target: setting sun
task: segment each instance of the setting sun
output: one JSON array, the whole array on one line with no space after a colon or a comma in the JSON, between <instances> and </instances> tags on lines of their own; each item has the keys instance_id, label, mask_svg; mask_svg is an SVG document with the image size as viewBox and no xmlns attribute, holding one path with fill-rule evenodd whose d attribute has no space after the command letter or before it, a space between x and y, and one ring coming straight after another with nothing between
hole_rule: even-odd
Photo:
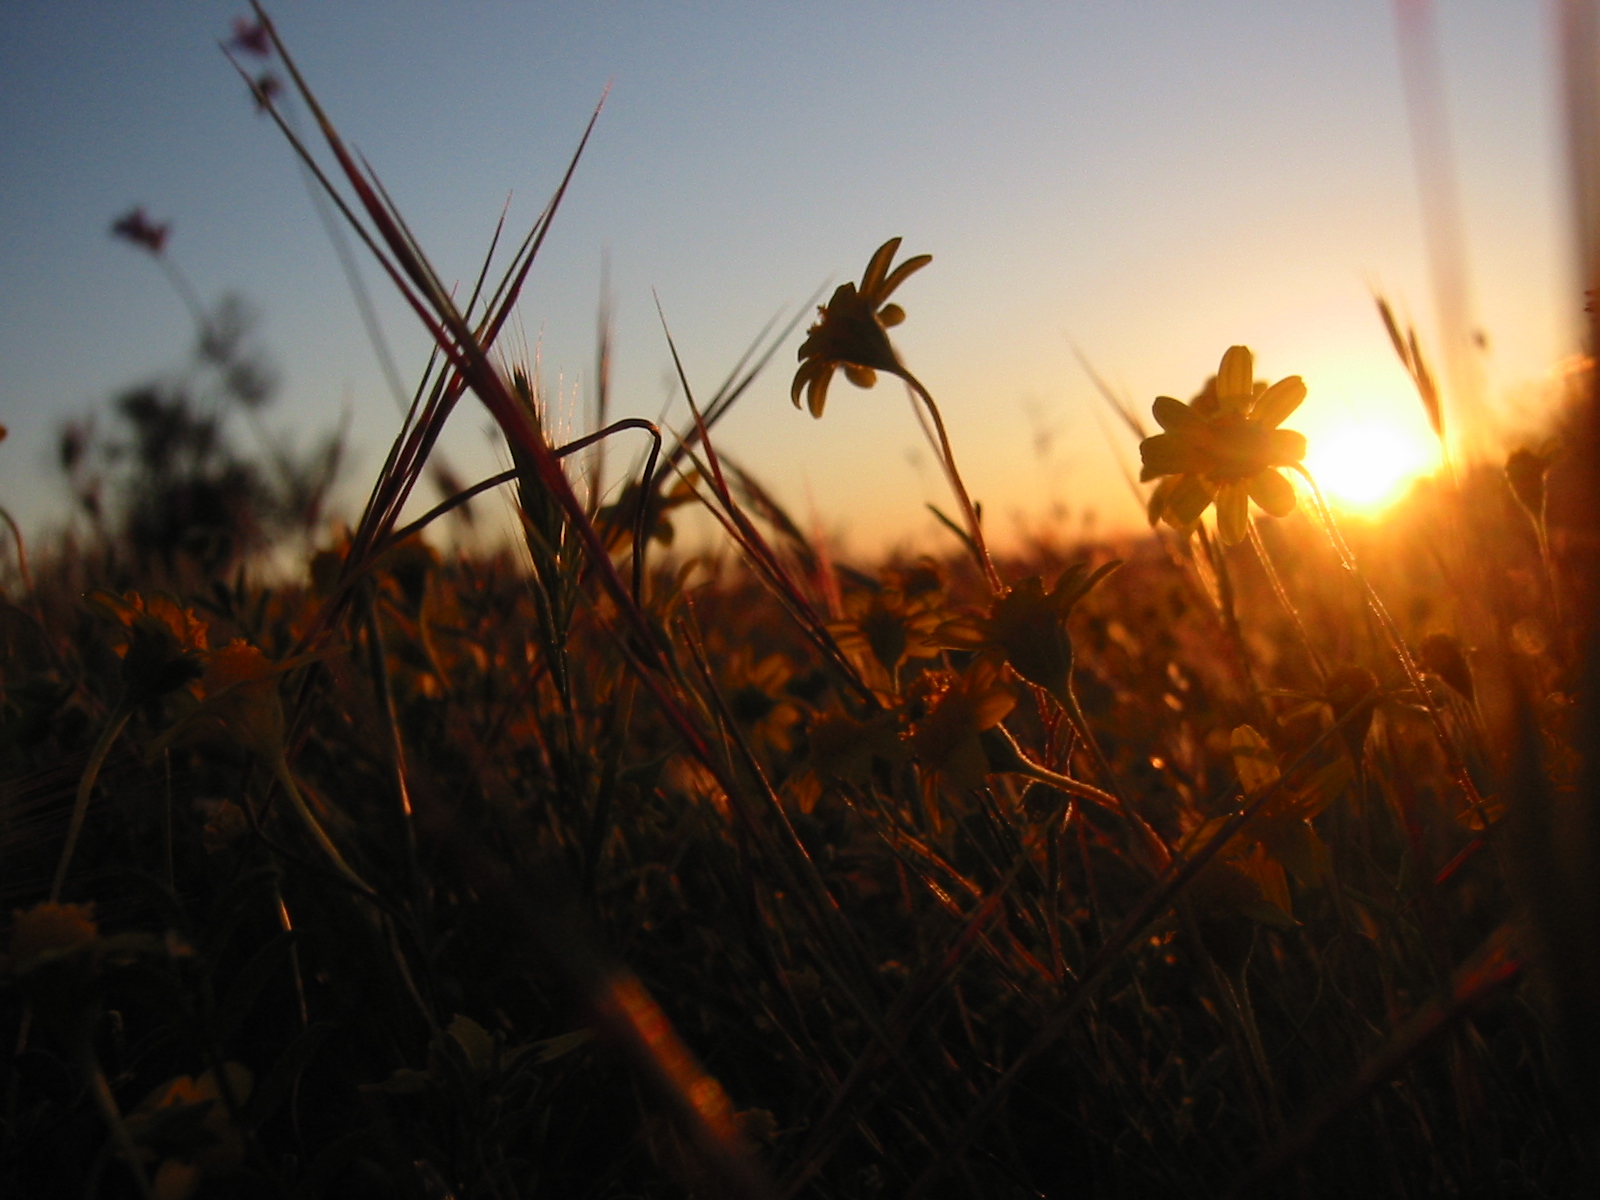
<instances>
[{"instance_id":1,"label":"setting sun","mask_svg":"<svg viewBox=\"0 0 1600 1200\"><path fill-rule=\"evenodd\" d=\"M1437 469L1439 461L1438 446L1426 429L1380 417L1341 421L1312 436L1306 463L1331 502L1344 508L1369 513L1379 511L1402 496L1412 481Z\"/></svg>"}]
</instances>

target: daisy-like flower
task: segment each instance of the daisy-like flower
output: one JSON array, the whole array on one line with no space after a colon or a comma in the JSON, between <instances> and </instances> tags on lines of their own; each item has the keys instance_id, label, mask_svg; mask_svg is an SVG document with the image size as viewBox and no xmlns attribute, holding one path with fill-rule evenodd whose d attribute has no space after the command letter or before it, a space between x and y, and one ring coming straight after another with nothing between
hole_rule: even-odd
<instances>
[{"instance_id":1,"label":"daisy-like flower","mask_svg":"<svg viewBox=\"0 0 1600 1200\"><path fill-rule=\"evenodd\" d=\"M156 592L143 596L132 591L121 596L99 589L88 596L88 604L99 613L119 623L126 632L127 642L117 650L122 659L122 677L129 696L139 701L155 699L177 689L200 677L208 650L207 627L191 609L183 608L174 598Z\"/></svg>"},{"instance_id":2,"label":"daisy-like flower","mask_svg":"<svg viewBox=\"0 0 1600 1200\"><path fill-rule=\"evenodd\" d=\"M1164 432L1141 442L1142 481L1163 480L1150 499L1149 514L1152 522L1163 519L1177 528L1193 524L1215 500L1218 528L1223 544L1234 545L1246 538L1249 500L1276 517L1287 516L1297 505L1292 484L1276 468L1297 465L1306 454L1306 439L1300 433L1277 428L1304 400L1307 391L1300 376L1290 376L1268 387L1253 381L1253 357L1248 347L1233 346L1224 355L1215 380L1188 404L1166 396L1156 398L1152 412Z\"/></svg>"},{"instance_id":3,"label":"daisy-like flower","mask_svg":"<svg viewBox=\"0 0 1600 1200\"><path fill-rule=\"evenodd\" d=\"M819 308L819 316L797 354L801 364L792 382L791 399L798 408L803 390L812 416L820 419L824 409L828 387L835 369L842 368L850 382L863 389L874 386L879 369L902 376L906 373L887 335L887 329L903 322L905 314L898 304L888 303L888 297L913 273L930 263L933 256L924 254L907 259L891 271L890 266L902 240L896 236L883 244L870 259L859 286L853 283L840 284L827 304Z\"/></svg>"}]
</instances>

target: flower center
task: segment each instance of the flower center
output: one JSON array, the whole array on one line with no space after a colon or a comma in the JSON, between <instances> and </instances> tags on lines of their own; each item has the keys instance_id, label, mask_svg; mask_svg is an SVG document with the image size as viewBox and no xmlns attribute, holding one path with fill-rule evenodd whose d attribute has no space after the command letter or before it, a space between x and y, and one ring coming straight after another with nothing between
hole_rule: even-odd
<instances>
[{"instance_id":1,"label":"flower center","mask_svg":"<svg viewBox=\"0 0 1600 1200\"><path fill-rule=\"evenodd\" d=\"M1235 480L1253 477L1270 466L1270 444L1271 430L1241 415L1229 414L1216 419L1207 430L1210 454L1214 465L1211 474L1220 480Z\"/></svg>"}]
</instances>

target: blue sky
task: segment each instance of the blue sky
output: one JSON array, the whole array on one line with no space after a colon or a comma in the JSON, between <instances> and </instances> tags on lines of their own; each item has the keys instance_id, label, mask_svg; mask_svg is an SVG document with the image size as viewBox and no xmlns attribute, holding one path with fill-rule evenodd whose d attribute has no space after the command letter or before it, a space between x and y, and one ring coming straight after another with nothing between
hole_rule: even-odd
<instances>
[{"instance_id":1,"label":"blue sky","mask_svg":"<svg viewBox=\"0 0 1600 1200\"><path fill-rule=\"evenodd\" d=\"M1157 393L1190 394L1233 342L1253 346L1261 375L1304 374L1312 393L1298 421L1308 433L1345 415L1414 407L1371 308L1378 286L1432 333L1422 226L1389 3L999 3L299 3L269 9L330 113L376 168L445 277L470 279L508 193L513 224L525 226L545 203L602 89L612 88L594 138L524 297L517 337L538 354L547 391L570 399L589 384L602 263L608 256L617 320L617 411L655 417L668 397L670 364L651 295L658 293L696 389L710 390L770 315L856 273L887 236L935 260L898 295L910 317L895 335L902 354L941 401L963 470L1000 543L1057 512L1114 526L1138 519L1116 460L1137 461L1131 444L1106 442L1073 343L1144 409ZM354 508L398 421L340 270L285 144L252 106L216 45L243 6L233 3L72 3L7 6L0 18L0 369L0 502L32 529L60 518L66 496L50 462L59 423L104 406L118 387L181 365L192 336L185 312L151 261L107 236L108 222L135 203L174 225L170 252L208 300L234 289L254 301L285 386L272 421L304 438L350 413L358 456L345 490ZM1577 345L1547 8L1461 1L1440 10L1441 48L1477 318L1491 339L1485 369L1501 428L1525 425L1528 388ZM863 393L838 380L821 423L788 405L791 346L727 422L720 441L796 510L865 553L893 544L936 544L922 502L949 503L902 393L885 384ZM500 466L480 409L462 406L446 445L463 474ZM368 269L403 376L413 380L427 353L421 332Z\"/></svg>"}]
</instances>

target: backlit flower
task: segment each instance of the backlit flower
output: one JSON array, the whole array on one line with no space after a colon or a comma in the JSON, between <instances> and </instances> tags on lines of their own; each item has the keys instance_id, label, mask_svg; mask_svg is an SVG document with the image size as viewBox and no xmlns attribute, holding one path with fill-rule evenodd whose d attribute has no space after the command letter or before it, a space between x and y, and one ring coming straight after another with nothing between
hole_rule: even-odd
<instances>
[{"instance_id":1,"label":"backlit flower","mask_svg":"<svg viewBox=\"0 0 1600 1200\"><path fill-rule=\"evenodd\" d=\"M1040 577L1028 577L1009 588L994 601L987 618L967 617L948 622L938 630L937 643L950 648L973 650L1003 659L1024 679L1046 690L1071 712L1073 705L1070 682L1073 666L1073 648L1065 625L1072 608L1103 578L1121 564L1115 560L1090 571L1087 562L1075 564L1063 572L1050 592L1046 594Z\"/></svg>"},{"instance_id":2,"label":"backlit flower","mask_svg":"<svg viewBox=\"0 0 1600 1200\"><path fill-rule=\"evenodd\" d=\"M208 1069L197 1077L180 1075L156 1087L127 1117L127 1127L146 1165L155 1166L151 1191L156 1200L190 1200L206 1178L224 1177L237 1169L244 1159L245 1145L242 1132L231 1117L217 1072ZM232 1101L243 1104L253 1091L253 1076L247 1068L233 1061L222 1064Z\"/></svg>"},{"instance_id":3,"label":"backlit flower","mask_svg":"<svg viewBox=\"0 0 1600 1200\"><path fill-rule=\"evenodd\" d=\"M1233 346L1225 353L1216 378L1188 404L1166 396L1155 399L1153 413L1164 432L1141 442L1142 481L1163 480L1150 500L1149 517L1181 528L1194 523L1214 500L1217 507L1217 524L1222 541L1230 546L1246 538L1249 500L1275 516L1284 517L1294 510L1297 500L1291 483L1276 468L1297 465L1306 454L1306 440L1300 433L1276 428L1302 403L1307 391L1300 376L1290 376L1269 387L1253 383L1253 356L1247 347Z\"/></svg>"},{"instance_id":4,"label":"backlit flower","mask_svg":"<svg viewBox=\"0 0 1600 1200\"><path fill-rule=\"evenodd\" d=\"M828 387L835 369L843 368L849 381L861 388L873 387L878 369L901 375L905 372L885 331L904 320L904 310L886 300L914 272L931 262L931 255L918 255L889 270L902 239L892 237L872 255L859 286L853 283L840 284L827 304L819 308L819 316L797 354L801 364L792 382L791 397L797 408L804 390L811 415L820 418L824 409Z\"/></svg>"},{"instance_id":5,"label":"backlit flower","mask_svg":"<svg viewBox=\"0 0 1600 1200\"><path fill-rule=\"evenodd\" d=\"M122 659L122 678L130 696L137 701L150 700L176 690L201 675L208 644L206 624L171 597L157 592L142 596L132 591L121 596L99 589L87 597L89 606L123 626L128 640L117 650Z\"/></svg>"},{"instance_id":6,"label":"backlit flower","mask_svg":"<svg viewBox=\"0 0 1600 1200\"><path fill-rule=\"evenodd\" d=\"M915 706L926 710L910 731L910 744L917 761L931 773L960 788L980 788L990 767L979 735L998 725L1017 703L1014 694L1001 682L999 666L988 659L979 658L960 676L922 677ZM936 822L938 814L929 806Z\"/></svg>"}]
</instances>

